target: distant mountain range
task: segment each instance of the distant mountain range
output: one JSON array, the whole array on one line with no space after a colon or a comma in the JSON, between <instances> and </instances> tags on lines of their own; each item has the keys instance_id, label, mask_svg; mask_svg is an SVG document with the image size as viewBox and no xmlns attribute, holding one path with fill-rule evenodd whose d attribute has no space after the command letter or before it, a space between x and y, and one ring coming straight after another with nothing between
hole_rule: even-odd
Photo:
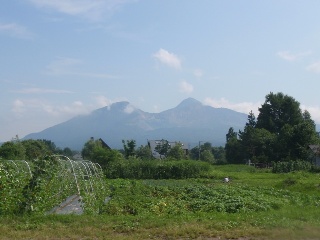
<instances>
[{"instance_id":1,"label":"distant mountain range","mask_svg":"<svg viewBox=\"0 0 320 240\"><path fill-rule=\"evenodd\" d=\"M149 113L136 108L128 102L118 102L106 107L101 108L94 111L90 114L75 117L67 121L46 129L40 132L27 135L24 139L45 139L53 141L60 148L68 147L75 150L81 150L86 142L92 137L96 139L101 138L112 148L117 149L123 149L122 140L136 140L137 146L146 145L148 140L156 140L165 139L169 141L177 141L188 142L192 148L200 142L211 142L213 146L223 146L225 143L225 136L231 126L236 131L243 128L247 120L247 114L240 113L226 108L216 108L204 105L200 102L192 98L188 98L183 101L176 107L159 113Z\"/></svg>"}]
</instances>

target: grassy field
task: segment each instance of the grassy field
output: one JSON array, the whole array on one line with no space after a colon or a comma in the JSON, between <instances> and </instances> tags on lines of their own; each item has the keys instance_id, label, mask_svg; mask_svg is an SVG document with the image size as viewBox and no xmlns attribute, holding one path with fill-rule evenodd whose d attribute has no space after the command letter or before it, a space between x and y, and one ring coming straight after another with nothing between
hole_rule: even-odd
<instances>
[{"instance_id":1,"label":"grassy field","mask_svg":"<svg viewBox=\"0 0 320 240\"><path fill-rule=\"evenodd\" d=\"M99 214L83 215L48 215L8 216L0 218L0 239L320 239L320 174L301 172L282 174L274 174L266 170L258 170L247 166L228 165L224 166L215 166L212 171L202 178L179 180L107 180L106 184L111 190L111 201L101 208ZM227 175L232 181L227 184L221 181Z\"/></svg>"}]
</instances>

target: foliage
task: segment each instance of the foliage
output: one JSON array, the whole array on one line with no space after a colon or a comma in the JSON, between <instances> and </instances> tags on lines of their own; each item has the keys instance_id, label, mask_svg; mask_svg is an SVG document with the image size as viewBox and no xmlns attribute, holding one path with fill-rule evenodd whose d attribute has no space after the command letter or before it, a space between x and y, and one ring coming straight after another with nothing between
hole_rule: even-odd
<instances>
[{"instance_id":1,"label":"foliage","mask_svg":"<svg viewBox=\"0 0 320 240\"><path fill-rule=\"evenodd\" d=\"M293 98L289 96L282 93L278 93L274 94L272 92L265 96L265 101L259 109L259 113L256 124L258 128L263 128L267 130L272 133L280 133L282 128L287 124L291 126L297 125L303 120L300 108L300 103Z\"/></svg>"},{"instance_id":2,"label":"foliage","mask_svg":"<svg viewBox=\"0 0 320 240\"><path fill-rule=\"evenodd\" d=\"M256 169L252 166L236 164L237 165L216 165L211 168L209 178L174 180L140 180L108 179L103 184L106 188L111 190L109 202L99 209L101 214L67 215L32 214L24 216L0 216L0 238L5 239L106 239L134 239L276 239L318 239L320 232L319 208L320 204L319 193L319 175L306 172L294 172L283 174L275 174L265 170ZM222 183L223 176L229 176L232 181L228 184Z\"/></svg>"},{"instance_id":3,"label":"foliage","mask_svg":"<svg viewBox=\"0 0 320 240\"><path fill-rule=\"evenodd\" d=\"M136 155L138 159L139 158L143 160L148 160L152 159L152 153L150 147L147 145L143 146L142 144L136 151Z\"/></svg>"},{"instance_id":4,"label":"foliage","mask_svg":"<svg viewBox=\"0 0 320 240\"><path fill-rule=\"evenodd\" d=\"M210 163L214 163L216 162L214 158L213 152L211 151L213 151L211 143L207 142L204 143L204 144L200 146L200 150L199 155L201 161L209 162Z\"/></svg>"},{"instance_id":5,"label":"foliage","mask_svg":"<svg viewBox=\"0 0 320 240\"><path fill-rule=\"evenodd\" d=\"M199 160L199 146L194 146L196 147L193 147L190 151L189 155L191 159L195 160Z\"/></svg>"},{"instance_id":6,"label":"foliage","mask_svg":"<svg viewBox=\"0 0 320 240\"><path fill-rule=\"evenodd\" d=\"M67 147L63 149L59 149L52 141L43 139L33 140L34 139L22 140L17 139L3 143L0 147L0 159L11 160L29 160L40 159L53 154L60 154L71 157L75 154L71 149Z\"/></svg>"},{"instance_id":7,"label":"foliage","mask_svg":"<svg viewBox=\"0 0 320 240\"><path fill-rule=\"evenodd\" d=\"M249 159L253 162L266 162L270 163L273 161L287 161L287 159L298 160L308 160L310 154L309 145L318 144L320 140L315 128L315 124L310 115L307 111L302 112L300 108L300 103L293 98L282 93L271 93L266 96L264 104L259 109L259 114L256 121L254 114L251 111L248 116L248 120L244 128L243 132L235 133L231 127L227 133L226 152L226 158L229 163L244 162Z\"/></svg>"},{"instance_id":8,"label":"foliage","mask_svg":"<svg viewBox=\"0 0 320 240\"><path fill-rule=\"evenodd\" d=\"M226 161L226 153L224 147L220 146L221 147L212 147L212 151L215 161L216 159L216 164L224 164L228 163Z\"/></svg>"},{"instance_id":9,"label":"foliage","mask_svg":"<svg viewBox=\"0 0 320 240\"><path fill-rule=\"evenodd\" d=\"M159 144L157 144L156 148L155 146L155 151L159 153L161 159L162 158L166 158L169 151L171 147L168 141L163 139L162 139Z\"/></svg>"},{"instance_id":10,"label":"foliage","mask_svg":"<svg viewBox=\"0 0 320 240\"><path fill-rule=\"evenodd\" d=\"M296 171L310 171L312 168L312 164L306 161L303 161L299 160L301 161L297 161L279 162L274 162L272 168L272 172L275 173L286 173Z\"/></svg>"},{"instance_id":11,"label":"foliage","mask_svg":"<svg viewBox=\"0 0 320 240\"><path fill-rule=\"evenodd\" d=\"M27 172L20 170L21 172L17 171L16 166L18 167L20 162L16 161L16 164L7 164L3 161L0 161L0 200L1 198L0 205L0 215L9 214L16 214L20 213L19 207L24 200L23 191L24 188L30 178Z\"/></svg>"},{"instance_id":12,"label":"foliage","mask_svg":"<svg viewBox=\"0 0 320 240\"><path fill-rule=\"evenodd\" d=\"M320 198L315 196L306 196L302 194L274 188L270 187L255 187L244 185L216 184L209 181L198 180L186 181L187 180L179 181L165 180L157 181L151 180L143 181L117 180L111 182L112 190L112 199L109 204L105 206L104 212L111 215L143 215L147 214L164 215L183 215L189 213L215 213L219 212L230 213L254 213L260 211L278 210L289 205L300 206L309 205L318 206Z\"/></svg>"},{"instance_id":13,"label":"foliage","mask_svg":"<svg viewBox=\"0 0 320 240\"><path fill-rule=\"evenodd\" d=\"M182 144L180 143L176 143L174 146L169 149L167 156L169 158L175 160L185 159L186 157L186 155L183 149L182 148Z\"/></svg>"},{"instance_id":14,"label":"foliage","mask_svg":"<svg viewBox=\"0 0 320 240\"><path fill-rule=\"evenodd\" d=\"M68 147L66 147L62 149L58 148L56 148L54 152L56 154L63 155L68 157L71 158L77 153L79 152L75 151L74 151Z\"/></svg>"},{"instance_id":15,"label":"foliage","mask_svg":"<svg viewBox=\"0 0 320 240\"><path fill-rule=\"evenodd\" d=\"M167 160L151 160L147 161L138 159L132 159L128 160L124 160L116 161L112 162L106 170L105 170L107 178L118 178L141 179L177 179L194 178L199 177L203 175L209 171L210 165L206 163L197 161L189 160L173 160L175 161Z\"/></svg>"},{"instance_id":16,"label":"foliage","mask_svg":"<svg viewBox=\"0 0 320 240\"><path fill-rule=\"evenodd\" d=\"M20 141L9 141L11 142L6 142L1 145L0 148L0 159L15 160L24 159L26 155L26 150L25 148Z\"/></svg>"},{"instance_id":17,"label":"foliage","mask_svg":"<svg viewBox=\"0 0 320 240\"><path fill-rule=\"evenodd\" d=\"M203 143L205 144L200 145L200 149L199 151L199 146L196 146L191 149L189 153L189 157L194 160L199 160L208 162L214 164L226 164L226 153L225 148L221 146L219 147L214 147L208 142Z\"/></svg>"},{"instance_id":18,"label":"foliage","mask_svg":"<svg viewBox=\"0 0 320 240\"><path fill-rule=\"evenodd\" d=\"M235 132L234 132L233 128L230 128L226 136L227 141L225 146L226 158L228 162L228 163L235 164L240 163L244 163L244 159L241 142L237 137L237 133Z\"/></svg>"},{"instance_id":19,"label":"foliage","mask_svg":"<svg viewBox=\"0 0 320 240\"><path fill-rule=\"evenodd\" d=\"M88 167L94 165L87 165L84 170L85 163L79 163L62 160L51 157L47 159L37 159L27 164L30 166L31 172L23 170L27 162L23 161L0 161L0 197L3 201L0 201L0 215L20 214L31 213L43 213L47 212L70 196L76 194L80 194L82 198L86 212L98 212L106 196L107 192L101 179L102 174L88 174Z\"/></svg>"},{"instance_id":20,"label":"foliage","mask_svg":"<svg viewBox=\"0 0 320 240\"><path fill-rule=\"evenodd\" d=\"M27 140L21 141L26 150L26 159L24 160L30 160L43 158L48 155L51 155L52 153L49 148L47 144L45 144L45 142L41 140L33 140L31 139Z\"/></svg>"},{"instance_id":21,"label":"foliage","mask_svg":"<svg viewBox=\"0 0 320 240\"><path fill-rule=\"evenodd\" d=\"M213 164L217 162L216 161L213 154L211 150L207 150L207 149L203 151L202 151L200 160L206 162Z\"/></svg>"},{"instance_id":22,"label":"foliage","mask_svg":"<svg viewBox=\"0 0 320 240\"><path fill-rule=\"evenodd\" d=\"M124 152L125 158L129 159L128 158L136 155L135 146L136 148L136 141L134 140L122 140L123 145L124 149Z\"/></svg>"},{"instance_id":23,"label":"foliage","mask_svg":"<svg viewBox=\"0 0 320 240\"><path fill-rule=\"evenodd\" d=\"M110 149L103 147L100 140L95 140L91 139L85 143L83 148L81 152L83 159L87 159L93 162L97 163L104 169L105 169L109 166L112 161L117 161L121 159L122 159L122 154L118 151L111 149Z\"/></svg>"}]
</instances>

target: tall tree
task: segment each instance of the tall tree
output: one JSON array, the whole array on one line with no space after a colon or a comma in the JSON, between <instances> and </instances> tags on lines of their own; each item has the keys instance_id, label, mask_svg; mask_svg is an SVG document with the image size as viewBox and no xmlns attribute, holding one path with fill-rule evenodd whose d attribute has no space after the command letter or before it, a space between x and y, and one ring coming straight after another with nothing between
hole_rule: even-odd
<instances>
[{"instance_id":1,"label":"tall tree","mask_svg":"<svg viewBox=\"0 0 320 240\"><path fill-rule=\"evenodd\" d=\"M21 141L26 150L26 160L42 159L44 157L53 153L50 149L48 145L42 140L36 140L31 139L27 140Z\"/></svg>"},{"instance_id":2,"label":"tall tree","mask_svg":"<svg viewBox=\"0 0 320 240\"><path fill-rule=\"evenodd\" d=\"M196 160L200 159L199 158L199 146L194 146L196 147L193 147L190 151L189 155L191 159Z\"/></svg>"},{"instance_id":3,"label":"tall tree","mask_svg":"<svg viewBox=\"0 0 320 240\"><path fill-rule=\"evenodd\" d=\"M310 115L307 111L302 112L300 108L300 103L293 98L282 93L271 93L266 96L264 104L259 109L259 114L256 122L252 112L249 113L248 117L248 121L244 127L244 131L239 133L239 137L244 153L243 157L262 162L266 162L286 160L295 160L299 159L307 161L309 153L308 148L309 145L319 143L319 138L316 132L315 125ZM233 136L233 131L229 130L227 135L227 139ZM241 153L240 149L238 154Z\"/></svg>"},{"instance_id":4,"label":"tall tree","mask_svg":"<svg viewBox=\"0 0 320 240\"><path fill-rule=\"evenodd\" d=\"M212 152L217 163L218 164L224 164L226 163L226 159L225 148L221 146L217 147L212 147Z\"/></svg>"},{"instance_id":5,"label":"tall tree","mask_svg":"<svg viewBox=\"0 0 320 240\"><path fill-rule=\"evenodd\" d=\"M232 139L235 138L237 138L237 132L234 131L233 127L230 127L227 134L226 135L226 142L227 142Z\"/></svg>"},{"instance_id":6,"label":"tall tree","mask_svg":"<svg viewBox=\"0 0 320 240\"><path fill-rule=\"evenodd\" d=\"M300 108L300 103L295 100L294 98L283 94L284 93L279 93L275 94L271 92L271 93L267 95L264 103L259 110L259 114L257 120L257 128L263 128L267 130L272 133L276 133L279 134L282 128L286 123L292 126L300 123L303 119L303 117Z\"/></svg>"},{"instance_id":7,"label":"tall tree","mask_svg":"<svg viewBox=\"0 0 320 240\"><path fill-rule=\"evenodd\" d=\"M231 127L226 135L226 139L227 141L225 147L226 155L226 159L228 163L244 163L243 151L241 143L239 139L238 138L238 134L236 131L235 133L232 127Z\"/></svg>"},{"instance_id":8,"label":"tall tree","mask_svg":"<svg viewBox=\"0 0 320 240\"><path fill-rule=\"evenodd\" d=\"M103 169L107 168L110 163L113 162L121 160L123 158L121 153L117 150L109 149L103 146L100 140L95 140L91 139L85 143L83 148L81 152L83 159L91 160L93 162L98 163Z\"/></svg>"},{"instance_id":9,"label":"tall tree","mask_svg":"<svg viewBox=\"0 0 320 240\"><path fill-rule=\"evenodd\" d=\"M155 151L159 153L161 159L162 157L166 158L169 151L171 147L168 141L163 139L157 144L156 148L155 146Z\"/></svg>"},{"instance_id":10,"label":"tall tree","mask_svg":"<svg viewBox=\"0 0 320 240\"><path fill-rule=\"evenodd\" d=\"M136 151L136 156L141 159L144 160L148 160L152 159L152 153L150 147L147 145L143 146L142 144Z\"/></svg>"},{"instance_id":11,"label":"tall tree","mask_svg":"<svg viewBox=\"0 0 320 240\"><path fill-rule=\"evenodd\" d=\"M10 141L3 143L0 147L0 159L11 160L25 160L25 152L26 152L25 148L20 141Z\"/></svg>"},{"instance_id":12,"label":"tall tree","mask_svg":"<svg viewBox=\"0 0 320 240\"><path fill-rule=\"evenodd\" d=\"M136 154L135 149L136 145L136 141L134 140L122 140L123 145L124 149L124 152L125 158L134 157Z\"/></svg>"},{"instance_id":13,"label":"tall tree","mask_svg":"<svg viewBox=\"0 0 320 240\"><path fill-rule=\"evenodd\" d=\"M182 149L182 145L181 143L177 143L177 144L174 145L176 146L171 147L168 152L167 157L172 158L176 160L180 160L185 158L186 156L184 150Z\"/></svg>"}]
</instances>

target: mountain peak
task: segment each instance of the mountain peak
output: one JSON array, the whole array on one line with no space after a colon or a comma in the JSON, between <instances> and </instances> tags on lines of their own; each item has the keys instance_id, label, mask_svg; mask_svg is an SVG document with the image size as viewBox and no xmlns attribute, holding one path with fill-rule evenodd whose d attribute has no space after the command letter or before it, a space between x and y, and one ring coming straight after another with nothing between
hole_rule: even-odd
<instances>
[{"instance_id":1,"label":"mountain peak","mask_svg":"<svg viewBox=\"0 0 320 240\"><path fill-rule=\"evenodd\" d=\"M116 102L110 105L110 108L118 109L122 109L126 107L130 104L128 101L122 101L120 102Z\"/></svg>"},{"instance_id":2,"label":"mountain peak","mask_svg":"<svg viewBox=\"0 0 320 240\"><path fill-rule=\"evenodd\" d=\"M111 148L122 148L122 140L128 139L132 139L136 140L137 145L144 145L148 139L165 139L169 140L187 142L191 144L196 143L200 140L212 142L213 145L222 146L225 142L225 135L229 128L240 129L244 126L248 115L229 110L221 109L216 109L205 105L193 98L187 98L180 103L177 107L158 113L150 113L144 112L125 101L114 103L111 105L93 111L92 114L73 118L65 122L44 130L40 132L27 135L24 139L45 139L53 141L58 147L68 147L79 150L90 137L99 138L103 138Z\"/></svg>"},{"instance_id":3,"label":"mountain peak","mask_svg":"<svg viewBox=\"0 0 320 240\"><path fill-rule=\"evenodd\" d=\"M188 98L182 101L177 107L178 108L192 107L193 105L193 107L196 106L202 106L203 104L199 101L195 99L190 97L191 98Z\"/></svg>"}]
</instances>

